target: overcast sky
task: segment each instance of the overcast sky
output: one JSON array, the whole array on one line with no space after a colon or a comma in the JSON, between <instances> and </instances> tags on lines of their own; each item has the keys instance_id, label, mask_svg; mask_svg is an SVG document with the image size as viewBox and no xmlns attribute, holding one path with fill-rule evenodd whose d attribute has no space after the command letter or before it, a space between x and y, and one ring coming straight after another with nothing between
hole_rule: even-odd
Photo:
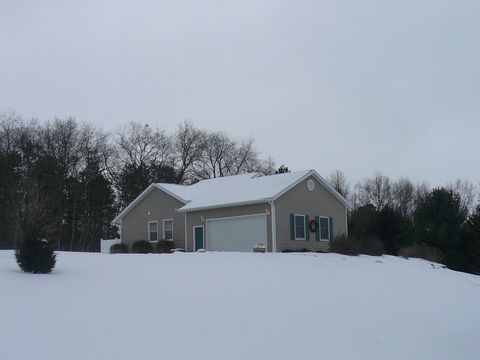
<instances>
[{"instance_id":1,"label":"overcast sky","mask_svg":"<svg viewBox=\"0 0 480 360\"><path fill-rule=\"evenodd\" d=\"M189 119L198 127L224 131L238 138L254 136L259 150L295 170L315 168L324 176L336 169L342 169L353 182L380 171L392 177L405 176L439 185L462 177L478 184L480 177L480 0L414 0L249 1L118 1L37 1L0 0L0 111L14 110L25 116L43 120L71 116L109 130L131 119L173 130L183 119Z\"/></svg>"}]
</instances>

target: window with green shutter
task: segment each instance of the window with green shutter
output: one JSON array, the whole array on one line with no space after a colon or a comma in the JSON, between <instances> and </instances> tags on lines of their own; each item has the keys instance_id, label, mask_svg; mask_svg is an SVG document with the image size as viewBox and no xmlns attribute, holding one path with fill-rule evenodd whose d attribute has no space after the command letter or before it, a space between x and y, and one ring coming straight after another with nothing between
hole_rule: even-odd
<instances>
[{"instance_id":1,"label":"window with green shutter","mask_svg":"<svg viewBox=\"0 0 480 360\"><path fill-rule=\"evenodd\" d=\"M320 217L319 227L320 239L321 240L329 240L330 236L329 222L329 218L327 217Z\"/></svg>"},{"instance_id":2,"label":"window with green shutter","mask_svg":"<svg viewBox=\"0 0 480 360\"><path fill-rule=\"evenodd\" d=\"M293 239L298 240L306 240L306 226L305 217L306 216L302 215L295 214L294 217L295 238Z\"/></svg>"},{"instance_id":3,"label":"window with green shutter","mask_svg":"<svg viewBox=\"0 0 480 360\"><path fill-rule=\"evenodd\" d=\"M334 235L333 226L333 218L331 217L329 217L329 239L332 240L333 240L333 233Z\"/></svg>"},{"instance_id":4,"label":"window with green shutter","mask_svg":"<svg viewBox=\"0 0 480 360\"><path fill-rule=\"evenodd\" d=\"M305 238L308 242L310 238L309 219L309 215L305 215Z\"/></svg>"},{"instance_id":5,"label":"window with green shutter","mask_svg":"<svg viewBox=\"0 0 480 360\"><path fill-rule=\"evenodd\" d=\"M290 240L295 240L295 216L294 214L290 214Z\"/></svg>"}]
</instances>

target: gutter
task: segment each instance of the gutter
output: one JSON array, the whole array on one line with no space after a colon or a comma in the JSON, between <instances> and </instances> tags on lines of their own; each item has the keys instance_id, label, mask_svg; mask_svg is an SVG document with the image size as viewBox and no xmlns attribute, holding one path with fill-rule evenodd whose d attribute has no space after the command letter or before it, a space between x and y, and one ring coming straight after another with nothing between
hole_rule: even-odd
<instances>
[{"instance_id":1,"label":"gutter","mask_svg":"<svg viewBox=\"0 0 480 360\"><path fill-rule=\"evenodd\" d=\"M274 202L274 200L270 200L269 203L271 206L271 226L272 246L272 252L277 252L276 230L276 210Z\"/></svg>"},{"instance_id":2,"label":"gutter","mask_svg":"<svg viewBox=\"0 0 480 360\"><path fill-rule=\"evenodd\" d=\"M178 212L182 213L198 211L202 210L206 210L222 208L238 206L249 205L266 203L270 203L271 199L269 198L265 198L263 199L254 200L248 201L231 203L221 204L212 205L200 207L191 208L183 209L183 207L177 210Z\"/></svg>"}]
</instances>

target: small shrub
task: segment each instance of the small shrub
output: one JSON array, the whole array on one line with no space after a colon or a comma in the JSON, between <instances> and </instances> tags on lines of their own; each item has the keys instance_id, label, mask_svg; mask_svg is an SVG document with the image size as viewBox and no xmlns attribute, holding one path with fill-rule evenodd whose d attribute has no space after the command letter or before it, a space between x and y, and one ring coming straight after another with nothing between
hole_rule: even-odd
<instances>
[{"instance_id":1,"label":"small shrub","mask_svg":"<svg viewBox=\"0 0 480 360\"><path fill-rule=\"evenodd\" d=\"M384 254L385 254L385 246L383 242L379 239L375 237L367 237L357 240L357 241L360 254L364 254L374 256L380 256Z\"/></svg>"},{"instance_id":2,"label":"small shrub","mask_svg":"<svg viewBox=\"0 0 480 360\"><path fill-rule=\"evenodd\" d=\"M333 252L346 255L355 256L359 255L359 248L358 244L354 239L350 237L350 238L345 235L341 235L336 237L330 243L330 251Z\"/></svg>"},{"instance_id":3,"label":"small shrub","mask_svg":"<svg viewBox=\"0 0 480 360\"><path fill-rule=\"evenodd\" d=\"M134 242L132 246L132 253L139 253L144 254L151 253L152 251L152 245L150 242L143 240L139 240L135 242Z\"/></svg>"},{"instance_id":4,"label":"small shrub","mask_svg":"<svg viewBox=\"0 0 480 360\"><path fill-rule=\"evenodd\" d=\"M23 241L19 248L15 252L15 256L17 263L22 271L30 273L50 273L56 265L56 255L51 245L46 240L34 239L29 239Z\"/></svg>"},{"instance_id":5,"label":"small shrub","mask_svg":"<svg viewBox=\"0 0 480 360\"><path fill-rule=\"evenodd\" d=\"M174 246L174 245L173 241L167 240L159 240L156 247L156 252L159 253L171 253Z\"/></svg>"},{"instance_id":6,"label":"small shrub","mask_svg":"<svg viewBox=\"0 0 480 360\"><path fill-rule=\"evenodd\" d=\"M110 248L110 254L124 253L128 253L129 252L128 247L126 244L122 243L116 243L118 244L113 244Z\"/></svg>"},{"instance_id":7,"label":"small shrub","mask_svg":"<svg viewBox=\"0 0 480 360\"><path fill-rule=\"evenodd\" d=\"M440 250L434 247L429 246L425 244L417 244L410 246L401 248L398 255L407 258L421 258L430 261L439 263L443 260L443 256Z\"/></svg>"}]
</instances>

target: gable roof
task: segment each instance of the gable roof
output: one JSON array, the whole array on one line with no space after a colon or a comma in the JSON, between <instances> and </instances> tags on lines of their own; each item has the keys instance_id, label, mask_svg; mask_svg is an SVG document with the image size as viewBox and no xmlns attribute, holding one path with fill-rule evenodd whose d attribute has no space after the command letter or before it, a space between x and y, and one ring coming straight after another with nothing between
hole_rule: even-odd
<instances>
[{"instance_id":1,"label":"gable roof","mask_svg":"<svg viewBox=\"0 0 480 360\"><path fill-rule=\"evenodd\" d=\"M324 179L314 170L306 170L295 172L264 176L258 173L250 173L239 175L203 180L191 185L181 185L162 183L156 183L151 185L113 220L117 224L125 214L148 193L156 187L185 204L185 205L176 210L181 212L250 204L261 203L274 200L278 198L286 192L308 177L312 176L346 207L351 208L350 203L341 195Z\"/></svg>"},{"instance_id":2,"label":"gable roof","mask_svg":"<svg viewBox=\"0 0 480 360\"><path fill-rule=\"evenodd\" d=\"M179 194L185 195L179 189L175 189L175 187L185 187L187 186L172 184L164 184L152 183L140 194L124 209L113 219L112 223L116 224L120 224L121 219L135 206L147 195L154 189L159 189L176 199L185 204L189 201L180 196Z\"/></svg>"}]
</instances>

